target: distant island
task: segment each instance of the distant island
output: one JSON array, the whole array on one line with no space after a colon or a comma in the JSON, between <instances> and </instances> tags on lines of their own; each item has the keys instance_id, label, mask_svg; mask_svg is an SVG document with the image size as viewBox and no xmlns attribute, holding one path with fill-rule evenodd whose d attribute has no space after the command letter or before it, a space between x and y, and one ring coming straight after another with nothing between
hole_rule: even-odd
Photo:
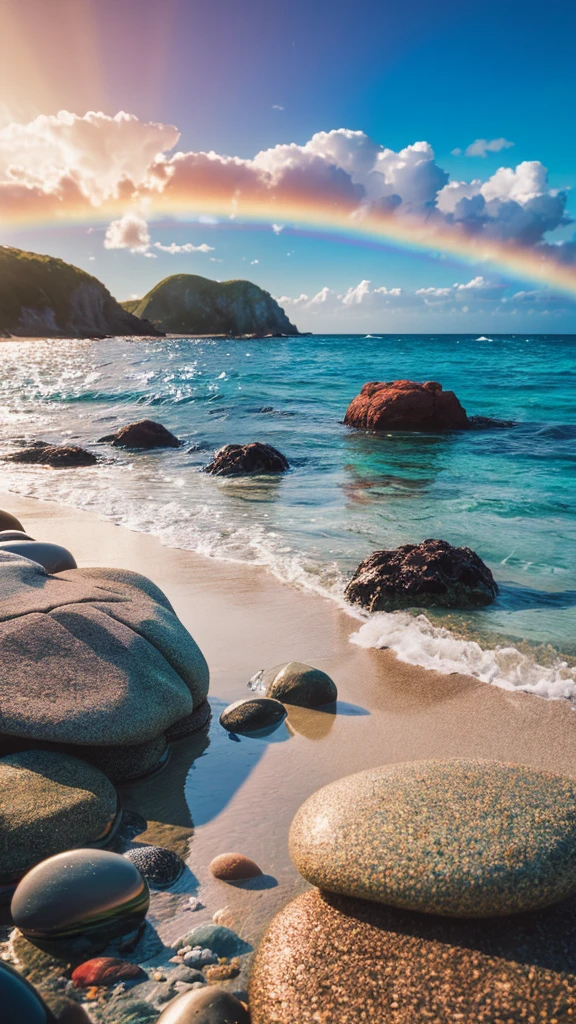
<instances>
[{"instance_id":1,"label":"distant island","mask_svg":"<svg viewBox=\"0 0 576 1024\"><path fill-rule=\"evenodd\" d=\"M237 336L298 336L299 332L270 294L251 282L243 280L220 282L190 274L173 275L161 281L142 298L118 302L98 279L77 267L58 258L0 245L0 338L23 337L100 338L110 336L162 336L166 334L199 334Z\"/></svg>"},{"instance_id":2,"label":"distant island","mask_svg":"<svg viewBox=\"0 0 576 1024\"><path fill-rule=\"evenodd\" d=\"M272 296L257 285L245 280L216 281L192 274L177 274L164 279L146 294L142 299L122 302L123 309L140 317L144 317L165 333L175 334L274 335L298 335L299 331L290 321L283 310Z\"/></svg>"},{"instance_id":3,"label":"distant island","mask_svg":"<svg viewBox=\"0 0 576 1024\"><path fill-rule=\"evenodd\" d=\"M162 331L132 314L122 307L99 280L86 272L60 259L5 246L0 246L0 337L51 337L90 338L114 335L145 336L160 336Z\"/></svg>"}]
</instances>

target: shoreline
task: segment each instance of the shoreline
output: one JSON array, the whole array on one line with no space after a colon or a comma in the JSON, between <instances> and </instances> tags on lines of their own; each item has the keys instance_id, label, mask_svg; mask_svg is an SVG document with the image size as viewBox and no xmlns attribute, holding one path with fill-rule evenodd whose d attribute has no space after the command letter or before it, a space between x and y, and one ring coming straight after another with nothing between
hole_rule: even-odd
<instances>
[{"instance_id":1,"label":"shoreline","mask_svg":"<svg viewBox=\"0 0 576 1024\"><path fill-rule=\"evenodd\" d=\"M213 716L208 735L201 733L173 744L170 762L157 776L120 787L124 805L147 817L149 828L137 841L162 843L184 856L191 872L168 893L155 893L150 916L166 945L226 907L223 921L255 945L272 915L307 886L291 864L287 850L288 829L295 812L310 794L332 780L377 765L430 758L479 757L525 764L575 777L576 714L568 702L543 699L520 691L513 693L458 673L447 675L399 661L391 651L363 648L348 641L359 622L328 598L290 588L262 567L221 561L180 549L163 547L157 538L100 520L94 514L57 504L3 492L0 506L18 517L34 537L68 546L80 565L118 566L146 575L162 588L210 663ZM233 743L217 721L225 705L248 695L247 681L257 670L290 660L305 661L331 674L339 689L338 714L291 708L285 724L267 738L243 737ZM259 890L236 887L214 880L207 870L211 858L228 850L238 850L259 862L267 881ZM193 914L183 908L189 894L198 895L206 909Z\"/></svg>"}]
</instances>

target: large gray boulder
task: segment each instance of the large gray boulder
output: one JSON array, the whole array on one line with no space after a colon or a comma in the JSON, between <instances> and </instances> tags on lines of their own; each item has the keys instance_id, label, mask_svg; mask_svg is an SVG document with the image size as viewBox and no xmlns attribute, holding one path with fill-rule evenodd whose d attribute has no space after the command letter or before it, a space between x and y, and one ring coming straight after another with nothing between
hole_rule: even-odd
<instances>
[{"instance_id":1,"label":"large gray boulder","mask_svg":"<svg viewBox=\"0 0 576 1024\"><path fill-rule=\"evenodd\" d=\"M75 752L94 749L131 747L155 742L169 729L188 717L205 702L209 683L208 666L196 643L179 621L165 595L150 580L129 571L103 568L73 569L52 577L39 565L16 554L0 553L0 753L35 742L70 746Z\"/></svg>"}]
</instances>

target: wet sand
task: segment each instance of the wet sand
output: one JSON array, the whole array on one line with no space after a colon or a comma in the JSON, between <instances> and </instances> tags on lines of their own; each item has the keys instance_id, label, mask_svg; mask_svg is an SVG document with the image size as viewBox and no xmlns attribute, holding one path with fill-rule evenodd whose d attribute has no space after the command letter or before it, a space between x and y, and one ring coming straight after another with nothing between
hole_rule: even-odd
<instances>
[{"instance_id":1,"label":"wet sand","mask_svg":"<svg viewBox=\"0 0 576 1024\"><path fill-rule=\"evenodd\" d=\"M459 674L443 675L399 662L391 652L362 649L348 642L359 621L329 600L287 587L263 569L213 560L184 551L166 548L149 535L137 534L64 506L0 494L0 506L16 515L33 537L66 545L81 565L119 566L146 574L167 593L177 612L204 652L210 667L213 717L209 733L188 737L173 746L171 761L157 776L121 788L124 803L146 817L149 829L140 839L169 846L185 856L190 870L171 893L155 893L151 913L163 940L170 943L223 908L230 908L222 921L254 945L272 914L307 886L289 862L287 847L288 828L295 811L312 792L335 778L379 764L434 757L468 756L519 762L576 777L576 715L570 704L502 690ZM340 690L337 714L293 708L285 724L266 739L247 737L232 740L217 722L222 707L249 694L245 684L257 670L290 660L302 660L327 671ZM214 856L230 849L255 858L265 873L263 879L239 887L213 880L206 867ZM206 908L193 913L182 909L189 894L198 895Z\"/></svg>"}]
</instances>

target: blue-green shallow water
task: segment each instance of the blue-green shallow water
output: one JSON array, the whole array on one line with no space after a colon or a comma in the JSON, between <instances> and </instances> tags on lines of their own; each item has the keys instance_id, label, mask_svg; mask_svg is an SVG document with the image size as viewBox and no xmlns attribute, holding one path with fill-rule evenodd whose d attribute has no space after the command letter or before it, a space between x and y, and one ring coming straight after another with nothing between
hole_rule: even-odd
<instances>
[{"instance_id":1,"label":"blue-green shallow water","mask_svg":"<svg viewBox=\"0 0 576 1024\"><path fill-rule=\"evenodd\" d=\"M351 572L371 550L435 536L474 548L493 570L502 592L490 609L464 615L414 619L406 615L379 615L361 626L356 643L393 646L403 658L451 671L459 667L500 685L520 686L551 696L575 696L574 669L562 665L563 656L576 656L576 408L576 336L382 336L259 340L188 340L76 342L9 342L2 345L0 400L5 448L16 438L67 439L90 445L117 426L138 418L158 419L186 442L182 449L143 454L122 453L101 445L106 461L94 469L58 472L5 465L4 484L25 494L51 498L93 510L131 528L153 533L169 545L266 565L282 578L339 597ZM341 422L349 402L367 380L433 379L454 390L469 413L517 420L513 429L444 435L369 435L345 428ZM267 441L286 453L293 470L281 479L219 480L199 473L214 450L226 442Z\"/></svg>"}]
</instances>

